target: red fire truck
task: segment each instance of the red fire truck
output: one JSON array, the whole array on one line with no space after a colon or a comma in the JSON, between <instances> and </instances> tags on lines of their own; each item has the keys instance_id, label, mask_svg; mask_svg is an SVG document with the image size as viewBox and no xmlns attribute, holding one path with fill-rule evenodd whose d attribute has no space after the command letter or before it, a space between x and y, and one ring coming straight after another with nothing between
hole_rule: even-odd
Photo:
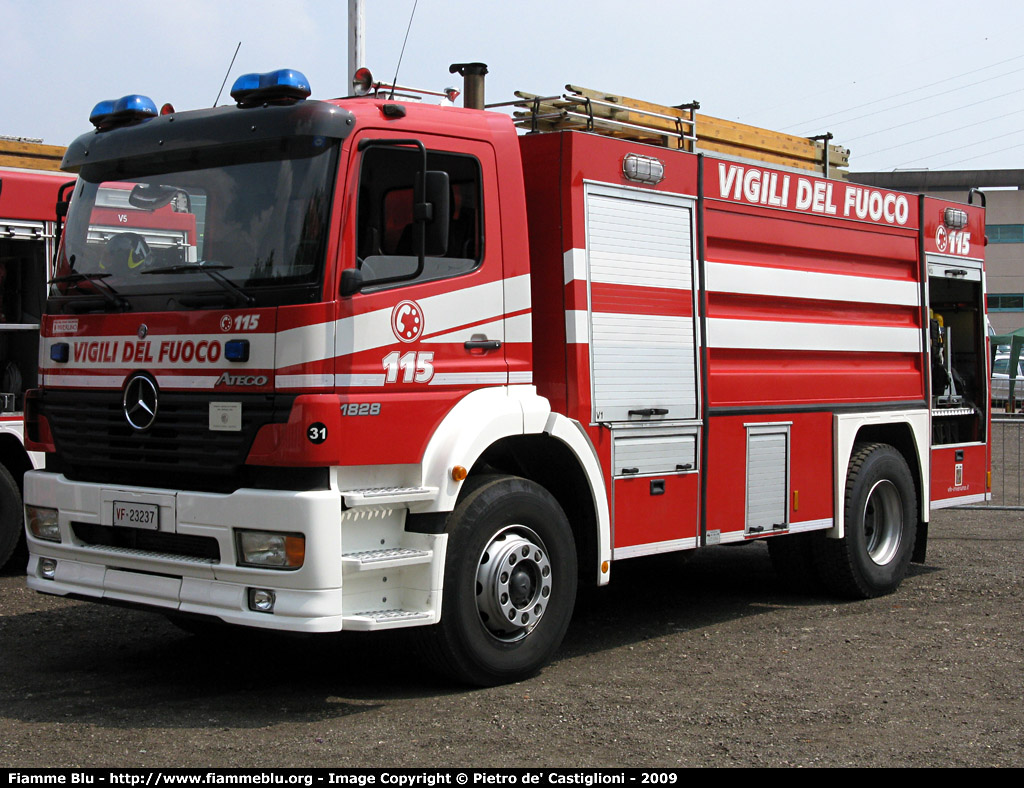
<instances>
[{"instance_id":1,"label":"red fire truck","mask_svg":"<svg viewBox=\"0 0 1024 788\"><path fill-rule=\"evenodd\" d=\"M865 598L895 590L912 560L924 560L930 509L989 497L989 462L982 208L854 185L795 167L694 150L696 114L669 113L661 147L629 137L642 123L590 106L587 119L535 98L522 136L506 114L405 100L388 91L315 102L301 73L284 71L239 78L232 106L158 116L150 100L135 95L97 106L94 130L70 145L63 166L79 175L42 327L40 384L28 397L26 427L32 449L46 453L46 469L27 474L28 583L37 591L161 610L186 628L221 623L308 633L417 627L424 653L443 669L472 683L491 684L528 676L550 661L568 626L579 583L605 585L617 560L766 538L775 564L796 579L813 576L841 595ZM136 233L100 235L103 190L120 191L138 211L174 210L195 233L157 250ZM482 67L470 67L467 94L478 104Z\"/></svg>"},{"instance_id":2,"label":"red fire truck","mask_svg":"<svg viewBox=\"0 0 1024 788\"><path fill-rule=\"evenodd\" d=\"M45 307L48 264L53 259L57 196L59 188L70 180L66 174L25 169L35 163L29 156L17 156L17 148L33 147L32 143L5 141L0 142L0 161L24 166L0 166L0 373L2 377L0 384L0 568L9 561L24 531L21 490L23 473L33 467L42 467L42 454L29 453L24 447L22 411L25 391L37 385L36 368L39 351L39 323Z\"/></svg>"}]
</instances>

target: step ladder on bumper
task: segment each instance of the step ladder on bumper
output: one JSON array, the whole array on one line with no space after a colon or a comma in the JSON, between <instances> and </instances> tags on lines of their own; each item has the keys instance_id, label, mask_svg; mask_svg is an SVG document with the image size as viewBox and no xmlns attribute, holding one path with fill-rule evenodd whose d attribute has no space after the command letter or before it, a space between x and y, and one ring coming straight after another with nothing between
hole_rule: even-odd
<instances>
[{"instance_id":1,"label":"step ladder on bumper","mask_svg":"<svg viewBox=\"0 0 1024 788\"><path fill-rule=\"evenodd\" d=\"M344 490L341 494L346 508L342 515L343 629L353 631L373 631L433 624L439 620L445 550L447 538L446 534L423 534L406 532L404 527L409 508L433 500L438 492L437 488L417 486Z\"/></svg>"}]
</instances>

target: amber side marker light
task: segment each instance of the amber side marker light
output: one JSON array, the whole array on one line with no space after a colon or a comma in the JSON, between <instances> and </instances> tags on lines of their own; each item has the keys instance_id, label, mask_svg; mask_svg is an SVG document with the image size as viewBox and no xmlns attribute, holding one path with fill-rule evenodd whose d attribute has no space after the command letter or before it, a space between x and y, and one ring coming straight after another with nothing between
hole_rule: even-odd
<instances>
[{"instance_id":1,"label":"amber side marker light","mask_svg":"<svg viewBox=\"0 0 1024 788\"><path fill-rule=\"evenodd\" d=\"M463 466L457 465L452 468L451 473L452 479L457 482L460 482L466 479L468 475L468 470Z\"/></svg>"}]
</instances>

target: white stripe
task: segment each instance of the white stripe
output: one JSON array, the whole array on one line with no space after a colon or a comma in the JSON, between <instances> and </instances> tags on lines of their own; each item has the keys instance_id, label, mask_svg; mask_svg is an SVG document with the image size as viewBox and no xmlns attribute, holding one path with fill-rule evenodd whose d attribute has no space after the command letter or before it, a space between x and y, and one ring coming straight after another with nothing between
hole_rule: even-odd
<instances>
[{"instance_id":1,"label":"white stripe","mask_svg":"<svg viewBox=\"0 0 1024 788\"><path fill-rule=\"evenodd\" d=\"M239 369L252 368L267 368L271 366L274 355L275 333L217 334L159 334L154 333L141 340L135 336L49 337L42 341L41 357L48 362L51 345L62 342L71 344L69 361L61 365L61 369L108 369L117 368L134 369L143 364L161 369L193 369L223 364L223 343L232 338L244 338L250 342L250 361L238 366ZM188 361L181 360L180 343L197 344L204 341L209 345L217 344L221 351L220 357L215 361L197 361L194 357ZM85 359L75 360L74 345L86 345L105 342L108 350L113 352L113 359L90 361ZM140 345L148 345L150 359L146 361L124 358L124 349L129 346L133 349ZM173 362L165 355L161 359L161 347L165 342L178 349L178 360Z\"/></svg>"},{"instance_id":2,"label":"white stripe","mask_svg":"<svg viewBox=\"0 0 1024 788\"><path fill-rule=\"evenodd\" d=\"M379 374L360 374L356 375L346 374L336 374L334 377L334 385L338 387L379 387L384 385L386 380L386 375L383 373Z\"/></svg>"},{"instance_id":3,"label":"white stripe","mask_svg":"<svg viewBox=\"0 0 1024 788\"><path fill-rule=\"evenodd\" d=\"M424 311L424 331L433 334L439 331L451 330L460 326L476 324L502 317L504 280L497 281L464 289L458 289L423 299L419 302ZM390 310L388 310L389 326L390 332ZM391 344L395 341L392 334Z\"/></svg>"},{"instance_id":4,"label":"white stripe","mask_svg":"<svg viewBox=\"0 0 1024 788\"><path fill-rule=\"evenodd\" d=\"M280 369L295 365L333 358L335 325L333 321L284 330L277 334L276 349L276 368Z\"/></svg>"},{"instance_id":5,"label":"white stripe","mask_svg":"<svg viewBox=\"0 0 1024 788\"><path fill-rule=\"evenodd\" d=\"M424 312L424 332L432 334L450 331L465 326L471 326L502 318L504 279L429 297L418 301ZM336 355L344 356L367 350L389 346L397 342L391 327L392 306L379 310L342 319L337 322Z\"/></svg>"},{"instance_id":6,"label":"white stripe","mask_svg":"<svg viewBox=\"0 0 1024 788\"><path fill-rule=\"evenodd\" d=\"M325 375L313 374L305 375L278 375L276 378L276 387L280 389L311 388L318 388L333 387L334 383L334 376L329 374Z\"/></svg>"},{"instance_id":7,"label":"white stripe","mask_svg":"<svg viewBox=\"0 0 1024 788\"><path fill-rule=\"evenodd\" d=\"M86 376L49 374L42 375L40 382L42 386L53 387L108 388L121 388L129 373L118 376L84 375Z\"/></svg>"},{"instance_id":8,"label":"white stripe","mask_svg":"<svg viewBox=\"0 0 1024 788\"><path fill-rule=\"evenodd\" d=\"M578 280L586 281L587 277L586 253L586 249L570 249L564 253L563 257L564 277L564 284L568 285L571 281Z\"/></svg>"},{"instance_id":9,"label":"white stripe","mask_svg":"<svg viewBox=\"0 0 1024 788\"><path fill-rule=\"evenodd\" d=\"M532 305L531 294L531 282L529 274L504 279L504 309L506 314L517 312L530 309Z\"/></svg>"},{"instance_id":10,"label":"white stripe","mask_svg":"<svg viewBox=\"0 0 1024 788\"><path fill-rule=\"evenodd\" d=\"M486 373L447 373L435 375L431 380L429 385L459 385L482 384L505 384L508 380L508 372L488 372Z\"/></svg>"},{"instance_id":11,"label":"white stripe","mask_svg":"<svg viewBox=\"0 0 1024 788\"><path fill-rule=\"evenodd\" d=\"M831 518L826 518L822 519L789 524L789 533L798 533L825 529L833 527L835 521Z\"/></svg>"},{"instance_id":12,"label":"white stripe","mask_svg":"<svg viewBox=\"0 0 1024 788\"><path fill-rule=\"evenodd\" d=\"M482 324L464 327L451 332L435 335L423 339L420 341L427 344L434 343L461 343L469 340L478 335L483 335L490 339L499 339L503 334L504 325L502 319Z\"/></svg>"},{"instance_id":13,"label":"white stripe","mask_svg":"<svg viewBox=\"0 0 1024 788\"><path fill-rule=\"evenodd\" d=\"M528 343L532 342L532 318L531 314L522 314L505 319L505 341L509 342Z\"/></svg>"},{"instance_id":14,"label":"white stripe","mask_svg":"<svg viewBox=\"0 0 1024 788\"><path fill-rule=\"evenodd\" d=\"M774 350L869 352L921 352L921 332L914 328L834 324L808 323L708 318L708 347Z\"/></svg>"},{"instance_id":15,"label":"white stripe","mask_svg":"<svg viewBox=\"0 0 1024 788\"><path fill-rule=\"evenodd\" d=\"M932 500L930 508L933 510L956 506L986 502L991 500L990 494L983 493L964 496L936 500Z\"/></svg>"},{"instance_id":16,"label":"white stripe","mask_svg":"<svg viewBox=\"0 0 1024 788\"><path fill-rule=\"evenodd\" d=\"M847 302L915 306L919 305L921 295L918 283L866 277L723 263L708 261L706 265L707 291Z\"/></svg>"},{"instance_id":17,"label":"white stripe","mask_svg":"<svg viewBox=\"0 0 1024 788\"><path fill-rule=\"evenodd\" d=\"M618 559L672 552L690 549L694 549L698 546L696 537L682 539L617 548L613 549L613 558Z\"/></svg>"},{"instance_id":18,"label":"white stripe","mask_svg":"<svg viewBox=\"0 0 1024 788\"><path fill-rule=\"evenodd\" d=\"M156 378L158 384L163 388L206 389L213 389L221 376L175 376L157 375ZM272 377L268 376L268 382L272 380Z\"/></svg>"},{"instance_id":19,"label":"white stripe","mask_svg":"<svg viewBox=\"0 0 1024 788\"><path fill-rule=\"evenodd\" d=\"M531 384L533 381L533 371L527 371L523 372L509 372L509 384Z\"/></svg>"},{"instance_id":20,"label":"white stripe","mask_svg":"<svg viewBox=\"0 0 1024 788\"><path fill-rule=\"evenodd\" d=\"M566 313L566 340L568 344L589 344L590 339L589 334L589 323L588 312L584 310L568 310Z\"/></svg>"},{"instance_id":21,"label":"white stripe","mask_svg":"<svg viewBox=\"0 0 1024 788\"><path fill-rule=\"evenodd\" d=\"M397 341L392 330L390 321L392 308L388 308L341 319L336 323L337 329L335 340L335 355L342 356L357 353L361 351L390 345Z\"/></svg>"}]
</instances>

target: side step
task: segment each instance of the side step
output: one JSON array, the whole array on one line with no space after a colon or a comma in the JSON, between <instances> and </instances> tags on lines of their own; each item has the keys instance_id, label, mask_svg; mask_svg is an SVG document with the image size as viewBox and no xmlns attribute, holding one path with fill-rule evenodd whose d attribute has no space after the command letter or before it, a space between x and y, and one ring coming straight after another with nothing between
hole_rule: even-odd
<instances>
[{"instance_id":1,"label":"side step","mask_svg":"<svg viewBox=\"0 0 1024 788\"><path fill-rule=\"evenodd\" d=\"M438 487L409 487L375 488L340 491L346 507L353 508L363 506L380 506L432 500L438 493Z\"/></svg>"},{"instance_id":2,"label":"side step","mask_svg":"<svg viewBox=\"0 0 1024 788\"><path fill-rule=\"evenodd\" d=\"M352 631L370 631L405 627L420 624L430 623L434 617L431 613L398 609L367 611L345 616L343 620L342 629Z\"/></svg>"},{"instance_id":3,"label":"side step","mask_svg":"<svg viewBox=\"0 0 1024 788\"><path fill-rule=\"evenodd\" d=\"M429 563L433 557L433 551L407 548L391 548L342 554L342 562L343 570L356 571L366 571Z\"/></svg>"}]
</instances>

